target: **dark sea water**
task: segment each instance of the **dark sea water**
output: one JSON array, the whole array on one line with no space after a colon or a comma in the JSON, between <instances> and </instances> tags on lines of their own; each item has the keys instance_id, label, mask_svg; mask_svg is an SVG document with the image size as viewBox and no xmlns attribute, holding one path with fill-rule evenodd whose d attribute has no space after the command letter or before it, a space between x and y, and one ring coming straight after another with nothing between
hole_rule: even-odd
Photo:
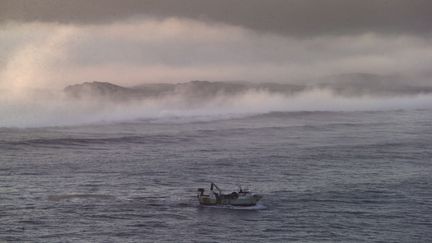
<instances>
[{"instance_id":1,"label":"dark sea water","mask_svg":"<svg viewBox=\"0 0 432 243\"><path fill-rule=\"evenodd\" d=\"M17 129L13 128L0 128L0 241L23 242L347 242L432 242L432 112L427 110L378 112L306 112L274 113L238 118L222 118L218 120L193 119L147 120L125 123L62 127ZM200 207L196 199L196 188L209 186L211 180L227 191L236 189L239 184L264 195L261 206L246 209Z\"/></svg>"}]
</instances>

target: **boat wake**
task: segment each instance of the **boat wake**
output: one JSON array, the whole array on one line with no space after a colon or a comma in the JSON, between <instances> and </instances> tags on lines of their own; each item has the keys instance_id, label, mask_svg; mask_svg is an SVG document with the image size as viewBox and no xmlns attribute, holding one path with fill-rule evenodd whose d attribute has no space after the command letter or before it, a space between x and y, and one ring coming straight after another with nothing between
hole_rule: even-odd
<instances>
[{"instance_id":1,"label":"boat wake","mask_svg":"<svg viewBox=\"0 0 432 243\"><path fill-rule=\"evenodd\" d=\"M62 194L58 195L49 195L47 199L50 201L58 202L63 201L70 201L89 200L114 200L115 198L114 196L102 194Z\"/></svg>"},{"instance_id":2,"label":"boat wake","mask_svg":"<svg viewBox=\"0 0 432 243\"><path fill-rule=\"evenodd\" d=\"M241 206L223 205L199 205L200 207L205 208L211 208L222 209L239 210L263 210L268 208L264 205L262 204L255 204L257 205L249 206Z\"/></svg>"}]
</instances>

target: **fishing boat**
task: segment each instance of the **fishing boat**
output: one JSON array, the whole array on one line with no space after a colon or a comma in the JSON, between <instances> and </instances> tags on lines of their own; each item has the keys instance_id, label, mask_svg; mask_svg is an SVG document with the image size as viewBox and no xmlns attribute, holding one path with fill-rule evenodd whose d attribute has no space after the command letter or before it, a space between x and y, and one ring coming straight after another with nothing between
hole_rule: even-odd
<instances>
[{"instance_id":1,"label":"fishing boat","mask_svg":"<svg viewBox=\"0 0 432 243\"><path fill-rule=\"evenodd\" d=\"M212 182L210 186L209 192L207 194L204 188L198 188L198 193L197 197L201 205L220 205L243 206L255 206L259 200L264 196L255 194L246 189L242 189L240 186L238 193L237 191L227 194L224 194L218 186Z\"/></svg>"}]
</instances>

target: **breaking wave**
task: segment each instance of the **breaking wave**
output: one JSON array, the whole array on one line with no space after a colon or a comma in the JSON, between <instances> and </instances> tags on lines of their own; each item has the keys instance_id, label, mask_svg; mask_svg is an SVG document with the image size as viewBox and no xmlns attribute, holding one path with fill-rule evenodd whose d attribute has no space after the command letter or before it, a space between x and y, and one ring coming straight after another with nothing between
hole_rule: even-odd
<instances>
[{"instance_id":1,"label":"breaking wave","mask_svg":"<svg viewBox=\"0 0 432 243\"><path fill-rule=\"evenodd\" d=\"M371 94L356 93L355 95L348 95L340 90L322 86L292 89L263 88L234 86L238 89L228 89L218 88L214 90L215 85L200 85L191 87L194 89L180 89L168 87L168 91L159 89L151 95L143 95L136 91L134 96L128 96L128 91L123 89L119 91L116 89L108 91L75 92L72 96L66 92L54 93L39 92L26 99L14 99L8 96L0 98L0 127L36 127L59 126L140 121L155 122L181 122L204 121L242 117L273 112L288 112L347 111L371 111L409 109L432 109L432 93L423 91L415 92L409 90L405 93L379 94L375 93ZM123 96L128 97L135 97L132 99L118 99ZM348 91L354 92L352 88Z\"/></svg>"}]
</instances>

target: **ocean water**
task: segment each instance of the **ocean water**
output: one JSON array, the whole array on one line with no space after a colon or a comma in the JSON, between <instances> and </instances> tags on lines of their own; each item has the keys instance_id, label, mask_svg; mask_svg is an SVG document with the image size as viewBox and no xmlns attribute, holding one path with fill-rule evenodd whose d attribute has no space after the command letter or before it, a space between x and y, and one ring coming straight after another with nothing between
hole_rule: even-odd
<instances>
[{"instance_id":1,"label":"ocean water","mask_svg":"<svg viewBox=\"0 0 432 243\"><path fill-rule=\"evenodd\" d=\"M188 119L178 118L64 127L32 128L0 128L0 241L13 242L333 242L432 242L432 110L395 110L370 112L277 112L251 116L214 119ZM211 180L227 191L235 190L239 184L265 196L259 206L250 208L214 207L199 207L196 197L196 188L209 186Z\"/></svg>"}]
</instances>

